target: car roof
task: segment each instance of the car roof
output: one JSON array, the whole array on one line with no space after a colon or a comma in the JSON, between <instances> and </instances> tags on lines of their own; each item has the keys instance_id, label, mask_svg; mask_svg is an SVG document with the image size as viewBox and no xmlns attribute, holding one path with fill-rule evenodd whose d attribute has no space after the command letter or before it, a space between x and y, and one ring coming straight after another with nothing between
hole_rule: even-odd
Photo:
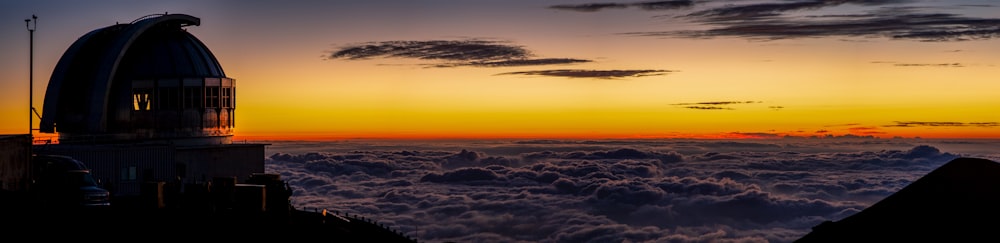
<instances>
[{"instance_id":1,"label":"car roof","mask_svg":"<svg viewBox=\"0 0 1000 243\"><path fill-rule=\"evenodd\" d=\"M35 160L39 162L44 162L47 169L55 169L67 171L80 170L88 170L88 168L81 162L73 158L68 156L58 155L35 155Z\"/></svg>"}]
</instances>

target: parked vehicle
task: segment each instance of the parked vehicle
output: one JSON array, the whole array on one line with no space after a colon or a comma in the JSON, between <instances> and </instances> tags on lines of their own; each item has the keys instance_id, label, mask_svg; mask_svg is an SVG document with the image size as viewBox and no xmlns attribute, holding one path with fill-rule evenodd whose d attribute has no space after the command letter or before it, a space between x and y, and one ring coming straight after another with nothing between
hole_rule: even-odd
<instances>
[{"instance_id":1,"label":"parked vehicle","mask_svg":"<svg viewBox=\"0 0 1000 243\"><path fill-rule=\"evenodd\" d=\"M53 155L34 155L32 159L36 169L36 179L33 188L42 204L46 206L71 206L94 207L104 207L111 206L110 193L99 185L98 181L94 179L88 168L81 162L69 156Z\"/></svg>"}]
</instances>

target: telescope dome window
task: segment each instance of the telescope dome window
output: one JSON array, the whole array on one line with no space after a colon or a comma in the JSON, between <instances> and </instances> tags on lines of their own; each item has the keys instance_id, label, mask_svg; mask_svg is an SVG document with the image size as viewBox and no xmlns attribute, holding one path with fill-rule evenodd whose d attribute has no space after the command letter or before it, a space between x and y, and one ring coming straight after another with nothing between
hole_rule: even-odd
<instances>
[{"instance_id":1,"label":"telescope dome window","mask_svg":"<svg viewBox=\"0 0 1000 243\"><path fill-rule=\"evenodd\" d=\"M133 101L133 109L137 111L144 110L146 111L151 110L152 106L151 102L153 97L152 93L153 89L149 88L134 88L132 93Z\"/></svg>"},{"instance_id":2,"label":"telescope dome window","mask_svg":"<svg viewBox=\"0 0 1000 243\"><path fill-rule=\"evenodd\" d=\"M180 103L179 92L177 87L160 87L159 90L158 100L159 104L159 109L164 110L172 110L180 108Z\"/></svg>"},{"instance_id":3,"label":"telescope dome window","mask_svg":"<svg viewBox=\"0 0 1000 243\"><path fill-rule=\"evenodd\" d=\"M201 108L203 98L202 93L202 87L184 87L183 93L184 99L183 98L184 104L184 108Z\"/></svg>"},{"instance_id":4,"label":"telescope dome window","mask_svg":"<svg viewBox=\"0 0 1000 243\"><path fill-rule=\"evenodd\" d=\"M232 107L232 101L231 96L232 89L233 88L225 87L221 89L222 93L221 95L222 107L224 108L228 108Z\"/></svg>"},{"instance_id":5,"label":"telescope dome window","mask_svg":"<svg viewBox=\"0 0 1000 243\"><path fill-rule=\"evenodd\" d=\"M206 87L205 103L205 107L208 108L218 108L219 106L219 98L220 88L218 87Z\"/></svg>"}]
</instances>

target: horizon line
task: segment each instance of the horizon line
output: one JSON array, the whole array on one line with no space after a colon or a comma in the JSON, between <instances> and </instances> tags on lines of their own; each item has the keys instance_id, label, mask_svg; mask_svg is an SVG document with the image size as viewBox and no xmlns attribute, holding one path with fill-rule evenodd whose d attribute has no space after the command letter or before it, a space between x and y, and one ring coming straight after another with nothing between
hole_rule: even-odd
<instances>
[{"instance_id":1,"label":"horizon line","mask_svg":"<svg viewBox=\"0 0 1000 243\"><path fill-rule=\"evenodd\" d=\"M285 133L252 133L244 135L238 134L232 135L232 142L243 141L324 141L349 140L408 140L412 141L425 140L429 141L438 140L749 140L820 139L877 139L881 140L900 139L965 140L1000 140L1000 137L992 136L885 136L851 134L847 133L843 134L800 135L775 133L771 134L737 133L739 132L704 134L662 135L525 135L518 136L514 135L503 136L499 135L443 135L409 134L377 135L345 134L341 135L333 134L306 134L295 132L287 132ZM33 139L58 139L58 133L36 133L32 134ZM13 135L28 135L20 133L8 133L0 136Z\"/></svg>"}]
</instances>

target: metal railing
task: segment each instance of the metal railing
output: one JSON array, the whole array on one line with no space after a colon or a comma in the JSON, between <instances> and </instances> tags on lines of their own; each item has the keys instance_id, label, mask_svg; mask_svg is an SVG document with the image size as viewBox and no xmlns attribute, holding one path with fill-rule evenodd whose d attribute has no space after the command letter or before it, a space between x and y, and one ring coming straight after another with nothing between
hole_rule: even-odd
<instances>
[{"instance_id":1,"label":"metal railing","mask_svg":"<svg viewBox=\"0 0 1000 243\"><path fill-rule=\"evenodd\" d=\"M339 211L325 209L304 207L302 211L307 211L312 210L312 212L321 214L324 218L324 219L331 218L342 221L345 223L360 222L366 223L375 226L377 226L386 231L400 236L412 242L418 242L417 239L406 234L400 229L398 230L370 218L366 218L357 214L352 215L347 212L343 212L342 217ZM419 231L414 233L419 235Z\"/></svg>"}]
</instances>

